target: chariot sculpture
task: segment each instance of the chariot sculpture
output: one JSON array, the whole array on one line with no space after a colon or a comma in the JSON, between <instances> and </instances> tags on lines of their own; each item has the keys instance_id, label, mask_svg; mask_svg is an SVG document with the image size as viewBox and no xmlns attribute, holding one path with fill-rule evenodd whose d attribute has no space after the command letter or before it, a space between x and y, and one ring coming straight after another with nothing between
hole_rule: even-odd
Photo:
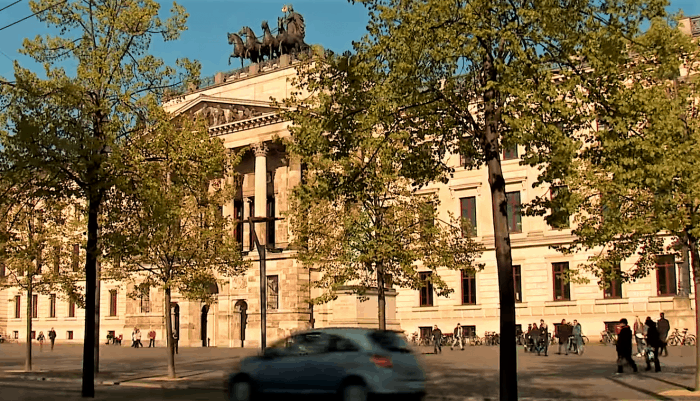
<instances>
[{"instance_id":1,"label":"chariot sculpture","mask_svg":"<svg viewBox=\"0 0 700 401\"><path fill-rule=\"evenodd\" d=\"M229 66L232 58L241 58L241 69L245 58L254 63L275 59L283 55L297 54L310 48L304 41L305 37L305 22L302 15L294 11L291 4L282 7L283 17L278 17L277 32L275 36L266 21L262 21L262 41L259 41L253 30L247 26L243 27L238 33L228 33L228 43L233 45L233 51L229 58Z\"/></svg>"}]
</instances>

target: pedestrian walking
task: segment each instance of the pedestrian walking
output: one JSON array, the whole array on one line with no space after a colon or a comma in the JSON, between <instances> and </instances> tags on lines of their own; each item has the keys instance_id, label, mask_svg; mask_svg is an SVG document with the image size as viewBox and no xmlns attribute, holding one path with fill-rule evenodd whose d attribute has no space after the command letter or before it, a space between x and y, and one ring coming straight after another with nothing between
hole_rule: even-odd
<instances>
[{"instance_id":1,"label":"pedestrian walking","mask_svg":"<svg viewBox=\"0 0 700 401\"><path fill-rule=\"evenodd\" d=\"M651 317L647 317L645 323L648 328L647 330L646 343L647 347L646 354L647 354L646 361L646 371L651 370L651 360L653 359L655 367L655 372L659 372L661 371L659 359L659 350L662 345L661 337L656 324Z\"/></svg>"},{"instance_id":2,"label":"pedestrian walking","mask_svg":"<svg viewBox=\"0 0 700 401\"><path fill-rule=\"evenodd\" d=\"M539 336L537 340L538 346L537 344L538 354L543 351L545 356L548 356L549 337L548 326L542 318L540 321Z\"/></svg>"},{"instance_id":3,"label":"pedestrian walking","mask_svg":"<svg viewBox=\"0 0 700 401\"><path fill-rule=\"evenodd\" d=\"M572 327L563 318L561 324L555 329L556 333L555 334L559 341L559 350L557 354L561 356L562 346L565 351L565 355L568 355L569 338L572 332Z\"/></svg>"},{"instance_id":4,"label":"pedestrian walking","mask_svg":"<svg viewBox=\"0 0 700 401\"><path fill-rule=\"evenodd\" d=\"M149 348L154 347L155 347L155 340L156 334L155 330L150 329L152 330L148 332L149 342Z\"/></svg>"},{"instance_id":5,"label":"pedestrian walking","mask_svg":"<svg viewBox=\"0 0 700 401\"><path fill-rule=\"evenodd\" d=\"M436 354L441 353L441 349L442 333L440 329L435 324L433 330L431 334L434 345L434 353Z\"/></svg>"},{"instance_id":6,"label":"pedestrian walking","mask_svg":"<svg viewBox=\"0 0 700 401\"><path fill-rule=\"evenodd\" d=\"M665 317L663 311L660 315L660 318L657 324L657 327L659 334L660 339L662 343L661 346L661 352L665 354L662 356L668 356L667 345L667 338L670 331L670 326L669 322Z\"/></svg>"},{"instance_id":7,"label":"pedestrian walking","mask_svg":"<svg viewBox=\"0 0 700 401\"><path fill-rule=\"evenodd\" d=\"M618 367L617 374L623 373L623 366L626 361L632 368L635 373L638 371L637 366L632 357L632 331L628 324L627 319L623 318L620 321L619 329L620 328L616 345L616 350L618 355L617 362Z\"/></svg>"},{"instance_id":8,"label":"pedestrian walking","mask_svg":"<svg viewBox=\"0 0 700 401\"><path fill-rule=\"evenodd\" d=\"M459 344L461 350L464 350L464 346L463 341L461 334L461 326L458 322L453 332L453 341L450 347L451 351L453 348L456 344Z\"/></svg>"},{"instance_id":9,"label":"pedestrian walking","mask_svg":"<svg viewBox=\"0 0 700 401\"><path fill-rule=\"evenodd\" d=\"M634 334L637 347L637 352L636 357L642 357L644 352L644 339L645 325L637 315L635 319L634 330Z\"/></svg>"},{"instance_id":10,"label":"pedestrian walking","mask_svg":"<svg viewBox=\"0 0 700 401\"><path fill-rule=\"evenodd\" d=\"M51 344L51 351L53 351L56 337L56 333L53 327L52 327L48 334Z\"/></svg>"},{"instance_id":11,"label":"pedestrian walking","mask_svg":"<svg viewBox=\"0 0 700 401\"><path fill-rule=\"evenodd\" d=\"M141 333L140 329L136 329L136 348L143 347L143 345L141 342Z\"/></svg>"},{"instance_id":12,"label":"pedestrian walking","mask_svg":"<svg viewBox=\"0 0 700 401\"><path fill-rule=\"evenodd\" d=\"M43 331L40 331L39 335L38 335L37 339L40 345L40 352L43 352L43 344L45 340L45 335L44 337Z\"/></svg>"},{"instance_id":13,"label":"pedestrian walking","mask_svg":"<svg viewBox=\"0 0 700 401\"><path fill-rule=\"evenodd\" d=\"M132 336L131 334L132 339L132 343L131 347L137 348L136 333L136 329L135 327L133 331L132 332Z\"/></svg>"},{"instance_id":14,"label":"pedestrian walking","mask_svg":"<svg viewBox=\"0 0 700 401\"><path fill-rule=\"evenodd\" d=\"M581 355L583 351L583 342L582 327L580 323L575 319L573 322L573 327L572 331L574 338L575 347L575 352L579 355Z\"/></svg>"}]
</instances>

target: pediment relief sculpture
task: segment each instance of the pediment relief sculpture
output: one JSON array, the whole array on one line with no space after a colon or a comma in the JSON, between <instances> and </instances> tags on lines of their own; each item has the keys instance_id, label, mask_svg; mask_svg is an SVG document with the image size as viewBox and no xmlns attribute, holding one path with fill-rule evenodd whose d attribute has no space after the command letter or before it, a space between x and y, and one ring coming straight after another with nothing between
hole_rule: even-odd
<instances>
[{"instance_id":1,"label":"pediment relief sculpture","mask_svg":"<svg viewBox=\"0 0 700 401\"><path fill-rule=\"evenodd\" d=\"M269 109L233 104L205 104L191 113L197 118L203 118L207 122L208 126L212 127L239 121L243 121L274 111Z\"/></svg>"}]
</instances>

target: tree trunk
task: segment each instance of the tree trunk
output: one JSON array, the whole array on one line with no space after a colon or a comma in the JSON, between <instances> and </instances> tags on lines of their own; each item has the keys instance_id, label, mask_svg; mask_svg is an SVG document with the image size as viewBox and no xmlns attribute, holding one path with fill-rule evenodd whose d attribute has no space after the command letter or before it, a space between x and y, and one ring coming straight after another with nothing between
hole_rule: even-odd
<instances>
[{"instance_id":1,"label":"tree trunk","mask_svg":"<svg viewBox=\"0 0 700 401\"><path fill-rule=\"evenodd\" d=\"M689 251L689 247L684 244L681 249L682 264L679 267L679 278L678 295L682 297L688 297L690 293L690 268Z\"/></svg>"},{"instance_id":2,"label":"tree trunk","mask_svg":"<svg viewBox=\"0 0 700 401\"><path fill-rule=\"evenodd\" d=\"M688 242L690 248L692 268L694 278L695 306L696 338L700 328L700 297L698 296L698 292L700 285L700 255L699 255L697 239L690 237ZM696 345L695 350L696 368L694 390L692 391L699 392L700 390L700 345Z\"/></svg>"},{"instance_id":3,"label":"tree trunk","mask_svg":"<svg viewBox=\"0 0 700 401\"><path fill-rule=\"evenodd\" d=\"M32 371L32 341L31 337L32 327L32 310L33 304L32 300L33 294L33 274L27 271L27 281L28 279L27 288L27 331L26 338L27 342L26 347L25 370L26 372Z\"/></svg>"},{"instance_id":4,"label":"tree trunk","mask_svg":"<svg viewBox=\"0 0 700 401\"><path fill-rule=\"evenodd\" d=\"M88 397L93 398L95 393L94 387L95 369L95 355L100 351L95 346L95 330L96 318L95 314L96 300L96 282L97 278L96 263L98 250L97 249L98 219L101 197L99 194L91 193L88 200L88 208L87 253L85 269L86 270L85 321L83 360L82 397Z\"/></svg>"},{"instance_id":5,"label":"tree trunk","mask_svg":"<svg viewBox=\"0 0 700 401\"><path fill-rule=\"evenodd\" d=\"M385 301L384 278L384 271L382 263L377 263L376 266L377 281L378 291L378 312L379 330L386 330L386 305Z\"/></svg>"},{"instance_id":6,"label":"tree trunk","mask_svg":"<svg viewBox=\"0 0 700 401\"><path fill-rule=\"evenodd\" d=\"M166 287L165 292L164 300L165 304L164 306L165 316L166 336L168 359L168 378L176 378L175 364L174 349L174 345L172 325L171 310L171 289Z\"/></svg>"},{"instance_id":7,"label":"tree trunk","mask_svg":"<svg viewBox=\"0 0 700 401\"><path fill-rule=\"evenodd\" d=\"M100 283L101 277L100 266L96 260L95 265L95 273L96 277L95 284L95 325L94 336L95 340L94 349L94 372L96 376L99 372L99 357L100 335L100 303L101 299L100 292Z\"/></svg>"},{"instance_id":8,"label":"tree trunk","mask_svg":"<svg viewBox=\"0 0 700 401\"><path fill-rule=\"evenodd\" d=\"M505 185L500 160L500 151L496 110L496 103L497 95L494 90L487 90L484 96L486 131L484 145L491 195L496 257L497 263L499 286L500 312L500 352L499 356L500 386L500 401L512 401L517 400L517 361L515 337L515 300L513 279L512 260L507 213L507 201L505 193ZM495 81L496 77L495 67L491 68L485 66L491 81Z\"/></svg>"}]
</instances>

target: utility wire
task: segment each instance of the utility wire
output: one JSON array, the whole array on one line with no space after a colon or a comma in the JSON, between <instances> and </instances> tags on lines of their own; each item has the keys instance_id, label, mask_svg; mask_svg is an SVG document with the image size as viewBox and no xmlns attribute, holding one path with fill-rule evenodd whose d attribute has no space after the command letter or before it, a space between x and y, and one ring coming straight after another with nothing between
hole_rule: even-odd
<instances>
[{"instance_id":1,"label":"utility wire","mask_svg":"<svg viewBox=\"0 0 700 401\"><path fill-rule=\"evenodd\" d=\"M13 3L0 9L0 11L2 11L22 1L23 0L18 0Z\"/></svg>"},{"instance_id":2,"label":"utility wire","mask_svg":"<svg viewBox=\"0 0 700 401\"><path fill-rule=\"evenodd\" d=\"M12 23L1 28L0 27L0 31L1 31L27 19L28 19L44 12L59 5L67 2L69 0L62 0L31 15L19 20Z\"/></svg>"}]
</instances>

